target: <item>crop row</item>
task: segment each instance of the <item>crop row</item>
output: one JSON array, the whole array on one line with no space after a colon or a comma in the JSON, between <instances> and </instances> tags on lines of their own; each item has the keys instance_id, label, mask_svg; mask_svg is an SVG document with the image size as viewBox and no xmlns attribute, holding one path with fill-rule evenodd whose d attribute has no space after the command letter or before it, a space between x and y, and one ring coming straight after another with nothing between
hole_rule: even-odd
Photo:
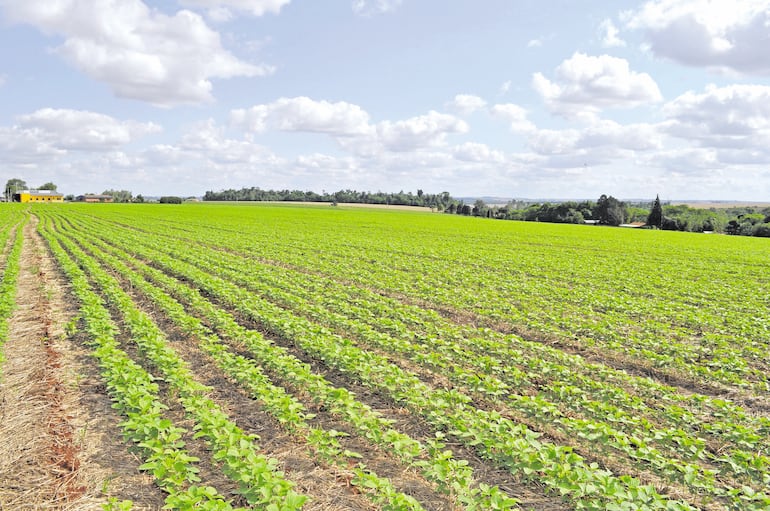
<instances>
[{"instance_id":1,"label":"crop row","mask_svg":"<svg viewBox=\"0 0 770 511\"><path fill-rule=\"evenodd\" d=\"M510 509L516 502L497 487L473 483L472 469L463 460L455 460L436 440L425 446L392 428L392 421L383 418L367 406L355 400L353 394L343 388L334 387L284 350L272 344L256 332L244 329L233 318L200 297L197 292L124 254L122 261L96 248L97 244L115 254L117 250L99 242L96 238L89 238L90 249L96 257L126 277L136 289L141 290L171 319L188 334L194 335L200 340L202 349L215 359L232 377L251 390L278 419L294 433L301 434L323 460L354 457L356 453L342 450L334 437L340 433L311 428L305 421L311 417L297 401L270 384L253 361L229 352L200 320L185 313L182 306L159 288L159 285L188 302L205 317L213 321L231 339L238 339L241 344L246 344L258 361L290 382L293 387L311 395L313 400L342 417L367 439L393 452L404 462L422 471L426 478L437 483L439 491L447 494L465 509ZM360 462L352 482L367 486L363 491L379 490L380 495L374 494L376 502L386 496L392 509L417 509L416 503L411 499L394 491L386 481L378 478ZM149 283L125 265L128 260L154 282Z\"/></svg>"},{"instance_id":2,"label":"crop row","mask_svg":"<svg viewBox=\"0 0 770 511\"><path fill-rule=\"evenodd\" d=\"M152 473L157 484L168 493L165 504L173 509L194 508L213 510L227 510L232 508L214 487L196 485L200 480L196 464L199 460L186 452L183 437L187 435L184 429L176 426L163 415L167 408L158 397L159 389L152 376L120 349L120 345L116 338L119 331L103 301L93 290L84 273L59 244L45 229L41 229L51 251L71 284L72 291L80 303L79 313L89 338L91 353L98 363L109 394L114 403L113 407L127 418L120 425L126 439L132 442L140 449L145 463L140 467ZM71 331L76 328L74 321L70 326Z\"/></svg>"},{"instance_id":3,"label":"crop row","mask_svg":"<svg viewBox=\"0 0 770 511\"><path fill-rule=\"evenodd\" d=\"M2 277L0 281L0 379L2 379L2 366L5 360L3 347L8 338L9 330L9 321L16 304L16 294L17 284L20 267L20 258L23 240L22 232L25 220L15 226L7 222L0 233L0 240L5 241L7 246Z\"/></svg>"},{"instance_id":4,"label":"crop row","mask_svg":"<svg viewBox=\"0 0 770 511\"><path fill-rule=\"evenodd\" d=\"M341 338L325 328L292 314L225 280L187 264L153 252L147 257L170 273L184 278L213 296L224 305L252 318L277 335L292 341L328 364L385 393L451 436L475 448L484 456L519 475L543 482L572 501L576 508L590 508L629 504L639 509L690 508L686 503L665 499L650 486L646 486L627 476L619 477L586 462L570 449L544 441L527 427L516 423L494 411L486 411L472 406L469 396L455 390L430 387L415 376L373 352L360 349L347 339ZM127 249L142 251L134 247L123 246Z\"/></svg>"},{"instance_id":5,"label":"crop row","mask_svg":"<svg viewBox=\"0 0 770 511\"><path fill-rule=\"evenodd\" d=\"M168 345L164 335L146 314L137 309L130 297L123 291L113 277L106 273L69 240L58 238L57 242L62 243L99 287L109 304L120 312L122 320L140 350L162 374L162 379L179 395L179 400L188 414L195 422L195 438L204 438L213 454L213 459L221 464L224 474L238 484L238 493L251 505L277 511L299 509L307 498L292 491L292 485L276 467L278 462L259 453L256 443L259 439L256 435L247 435L207 396L209 389L196 381L186 364ZM53 239L48 231L49 240Z\"/></svg>"},{"instance_id":6,"label":"crop row","mask_svg":"<svg viewBox=\"0 0 770 511\"><path fill-rule=\"evenodd\" d=\"M749 418L719 399L699 415L694 417L672 401L682 402L685 398L659 386L650 389L659 397L654 411L641 400L628 395L622 388L580 375L578 370L583 366L584 373L618 380L617 373L595 364L585 364L576 356L564 362L562 353L552 349L546 354L542 346L506 336L500 340L490 339L491 331L465 340L457 329L449 330L445 321L428 334L411 331L401 320L406 319L411 325L422 322L417 308L404 306L365 290L331 285L325 279L258 264L219 252L187 245L183 254L169 242L163 244L166 254L176 252L180 258L205 267L216 267L232 281L236 281L282 305L321 321L341 331L354 332L386 349L399 350L417 362L434 367L453 376L456 382L495 399L504 394L520 409L538 419L562 424L570 435L575 434L603 447L614 445L634 458L642 460L675 479L688 480L690 485L713 485L713 472L705 472L706 482L698 482L698 467L663 458L654 445L689 460L708 459L739 475L746 475L764 486L767 482L767 444L763 440L769 428L766 419L742 425L735 420ZM715 437L710 448L693 433ZM738 447L728 456L724 444L727 439ZM539 388L525 395L511 394L510 389L522 390ZM645 419L645 414L653 421L672 424L663 428ZM145 243L140 236L132 237L132 245ZM371 329L384 331L390 336L386 337ZM436 327L434 315L430 326Z\"/></svg>"},{"instance_id":7,"label":"crop row","mask_svg":"<svg viewBox=\"0 0 770 511\"><path fill-rule=\"evenodd\" d=\"M346 225L326 239L299 224L281 234L279 244L267 234L240 237L234 234L248 228L247 220L228 216L229 228L203 221L195 225L152 222L153 227L167 227L185 235L193 231L205 236L229 235L231 247L267 258L325 272L336 277L476 312L492 321L502 320L515 324L524 324L544 334L553 335L568 343L577 338L583 347L602 346L649 362L653 367L671 368L702 381L756 386L760 390L767 390L764 352L768 342L768 327L761 314L746 314L743 310L763 310L768 306L758 298L768 286L756 276L743 287L730 285L731 267L701 265L687 267L673 266L678 254L660 250L660 261L646 261L632 250L633 259L622 252L588 246L584 239L596 244L596 236L575 237L560 241L559 248L569 253L556 256L550 246L528 240L523 245L495 243L491 251L484 251L484 238L468 238L467 246L479 241L476 253L483 253L483 259L440 237L432 236L429 243L415 246L407 228L405 235L388 232L387 242L378 247L364 246L355 229ZM760 264L758 247L746 245L744 253L730 253L730 257L754 265ZM709 260L709 247L701 247L705 252L701 259ZM376 230L366 243L378 239ZM657 342L663 333L669 342ZM570 233L592 233L573 229Z\"/></svg>"},{"instance_id":8,"label":"crop row","mask_svg":"<svg viewBox=\"0 0 770 511\"><path fill-rule=\"evenodd\" d=\"M472 364L479 356L455 344L441 344L441 337L429 338L422 337L419 344L410 343L406 337L398 340L377 333L368 327L316 305L329 299L323 295L334 295L327 285L321 294L313 295L307 300L298 300L296 296L283 293L280 288L290 287L296 293L301 295L313 287L308 277L304 291L299 284L290 286L285 278L272 281L266 273L255 269L253 262L238 264L238 259L214 253L197 250L188 246L183 256L173 246L165 243L165 251L206 268L219 268L218 273L271 299L344 332L354 333L383 349L411 357L417 362L436 366L461 386L473 387L498 404L506 401L497 398L503 393L510 405L536 419L535 423L560 424L567 436L574 436L590 443L591 449L613 457L618 456L607 448L615 449L638 461L644 462L653 470L672 480L681 482L696 492L706 491L711 495L720 495L741 508L750 500L755 508L763 508L767 503L767 498L755 488L736 486L715 480L716 471L673 458L668 458L654 445L658 443L664 448L686 459L698 460L704 458L721 463L738 475L747 475L756 480L761 488L767 481L766 457L739 450L727 457L724 453L704 452L703 443L679 430L660 430L645 422L645 431L638 429L640 422L631 414L615 413L614 419L629 432L623 433L610 424L584 419L577 419L561 412L544 395L524 396L508 393L508 388L521 386L523 373L515 373L516 379L503 383L505 369L498 360L488 358L472 371L463 370L459 363ZM586 402L579 389L563 383L548 389L551 395L571 404L575 412L593 403L595 412L610 412L614 407L601 407L602 402ZM344 301L332 301L333 309L349 314L350 306ZM489 365L495 361L499 370L479 379L479 370L489 369ZM426 346L437 346L442 352L425 351ZM134 248L143 242L138 238L130 240ZM157 258L157 252L145 252L144 257ZM529 378L537 376L530 372Z\"/></svg>"}]
</instances>

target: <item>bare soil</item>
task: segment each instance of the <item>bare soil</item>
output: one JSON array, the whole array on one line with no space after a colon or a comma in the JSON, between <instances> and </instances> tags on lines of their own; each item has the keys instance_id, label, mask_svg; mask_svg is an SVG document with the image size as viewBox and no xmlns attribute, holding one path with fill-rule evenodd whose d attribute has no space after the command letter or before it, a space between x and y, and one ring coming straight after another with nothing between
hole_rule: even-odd
<instances>
[{"instance_id":1,"label":"bare soil","mask_svg":"<svg viewBox=\"0 0 770 511\"><path fill-rule=\"evenodd\" d=\"M137 471L140 461L131 454L121 439L117 425L120 419L112 409L96 367L82 343L84 335L67 336L65 326L76 314L74 302L36 230L37 219L33 216L22 232L24 237L16 301L17 307L10 321L10 333L4 348L6 358L0 384L0 510L73 510L98 509L111 497L134 500L134 509L161 509L164 495L152 483L150 478Z\"/></svg>"}]
</instances>

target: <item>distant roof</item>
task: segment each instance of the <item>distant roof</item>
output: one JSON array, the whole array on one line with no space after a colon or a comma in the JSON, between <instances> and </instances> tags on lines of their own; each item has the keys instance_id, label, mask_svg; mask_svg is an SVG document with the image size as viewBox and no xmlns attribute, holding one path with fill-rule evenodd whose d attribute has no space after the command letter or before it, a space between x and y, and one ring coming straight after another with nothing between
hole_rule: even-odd
<instances>
[{"instance_id":1,"label":"distant roof","mask_svg":"<svg viewBox=\"0 0 770 511\"><path fill-rule=\"evenodd\" d=\"M64 195L59 192L54 190L19 190L15 193L21 194L25 194L43 196L50 196L57 195L55 196Z\"/></svg>"}]
</instances>

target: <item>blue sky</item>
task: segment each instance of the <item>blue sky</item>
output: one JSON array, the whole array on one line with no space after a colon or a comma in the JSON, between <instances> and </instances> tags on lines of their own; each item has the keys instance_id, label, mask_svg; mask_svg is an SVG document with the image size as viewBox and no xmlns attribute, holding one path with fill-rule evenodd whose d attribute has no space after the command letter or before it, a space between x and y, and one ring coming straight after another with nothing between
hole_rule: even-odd
<instances>
[{"instance_id":1,"label":"blue sky","mask_svg":"<svg viewBox=\"0 0 770 511\"><path fill-rule=\"evenodd\" d=\"M146 195L200 195L207 190L247 187L314 190L448 191L456 196L481 195L540 198L597 198L602 192L623 198L770 200L770 0L533 1L385 0L0 0L0 181L19 176L33 186L53 180L65 194L125 189Z\"/></svg>"}]
</instances>

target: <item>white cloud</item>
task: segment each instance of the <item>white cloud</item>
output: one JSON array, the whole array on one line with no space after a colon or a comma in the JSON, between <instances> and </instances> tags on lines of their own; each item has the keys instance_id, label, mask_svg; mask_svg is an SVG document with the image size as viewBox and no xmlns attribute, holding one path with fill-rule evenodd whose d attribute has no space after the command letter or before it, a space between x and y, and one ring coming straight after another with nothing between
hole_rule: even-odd
<instances>
[{"instance_id":1,"label":"white cloud","mask_svg":"<svg viewBox=\"0 0 770 511\"><path fill-rule=\"evenodd\" d=\"M536 38L537 39L532 39L528 41L527 46L529 48L542 47L543 43L542 39Z\"/></svg>"},{"instance_id":2,"label":"white cloud","mask_svg":"<svg viewBox=\"0 0 770 511\"><path fill-rule=\"evenodd\" d=\"M543 129L532 133L528 140L529 145L535 154L547 158L540 164L545 167L558 168L575 168L608 164L619 161L630 161L636 158L638 154L648 154L663 148L663 137L656 125L642 124L622 125L613 121L603 120L580 130L576 129L555 130Z\"/></svg>"},{"instance_id":3,"label":"white cloud","mask_svg":"<svg viewBox=\"0 0 770 511\"><path fill-rule=\"evenodd\" d=\"M85 111L45 108L30 114L18 117L18 129L25 130L35 134L38 140L58 149L67 150L102 151L114 150L133 141L145 135L161 131L161 127L153 123L141 123L133 121L119 121L107 115Z\"/></svg>"},{"instance_id":4,"label":"white cloud","mask_svg":"<svg viewBox=\"0 0 770 511\"><path fill-rule=\"evenodd\" d=\"M631 71L627 60L606 55L590 56L576 52L571 58L562 62L555 70L556 81L552 82L541 73L534 73L532 83L534 88L541 96L551 111L567 118L595 119L600 111L607 108L630 108L661 100L662 96L656 83L648 74Z\"/></svg>"},{"instance_id":5,"label":"white cloud","mask_svg":"<svg viewBox=\"0 0 770 511\"><path fill-rule=\"evenodd\" d=\"M211 79L241 76L257 76L269 74L273 70L266 66L258 66L239 60L222 47L219 34L209 28L198 14L183 9L172 17L150 8L140 0L96 0L89 2L74 0L61 0L53 3L48 0L29 0L22 2L11 0L0 0L9 19L15 22L29 24L48 34L56 34L64 37L64 43L54 50L77 68L92 78L107 83L118 96L145 101L160 106L166 106L213 101Z\"/></svg>"},{"instance_id":6,"label":"white cloud","mask_svg":"<svg viewBox=\"0 0 770 511\"><path fill-rule=\"evenodd\" d=\"M490 114L495 118L501 119L509 123L510 130L515 133L527 133L535 129L535 125L527 119L527 111L523 108L515 104L499 104L493 105L490 109Z\"/></svg>"},{"instance_id":7,"label":"white cloud","mask_svg":"<svg viewBox=\"0 0 770 511\"><path fill-rule=\"evenodd\" d=\"M662 111L668 120L664 125L667 133L683 139L695 141L705 147L739 150L757 150L763 154L766 162L770 159L770 86L754 85L732 85L724 87L708 86L704 93L687 92L665 105Z\"/></svg>"},{"instance_id":8,"label":"white cloud","mask_svg":"<svg viewBox=\"0 0 770 511\"><path fill-rule=\"evenodd\" d=\"M0 127L0 159L7 169L18 172L32 185L50 181L60 184L63 179L78 186L93 186L92 177L102 177L109 172L111 180L128 165L138 163L138 159L123 152L123 148L143 136L161 131L157 124L118 120L95 112L45 108L17 118L17 124L9 127ZM106 188L115 188L107 183L100 191Z\"/></svg>"},{"instance_id":9,"label":"white cloud","mask_svg":"<svg viewBox=\"0 0 770 511\"><path fill-rule=\"evenodd\" d=\"M382 14L396 9L402 2L402 0L353 0L351 4L354 13L361 16L369 16L377 14Z\"/></svg>"},{"instance_id":10,"label":"white cloud","mask_svg":"<svg viewBox=\"0 0 770 511\"><path fill-rule=\"evenodd\" d=\"M466 94L457 94L452 101L447 103L447 108L461 115L469 115L480 109L484 108L487 104L485 100L478 96Z\"/></svg>"},{"instance_id":11,"label":"white cloud","mask_svg":"<svg viewBox=\"0 0 770 511\"><path fill-rule=\"evenodd\" d=\"M504 95L508 93L510 91L512 84L511 80L508 80L502 84L499 89L498 94L500 95Z\"/></svg>"},{"instance_id":12,"label":"white cloud","mask_svg":"<svg viewBox=\"0 0 770 511\"><path fill-rule=\"evenodd\" d=\"M447 134L456 133L466 133L469 129L467 123L452 115L431 111L426 114L399 121L384 121L370 125L368 113L352 103L319 101L304 97L291 98L282 98L271 103L231 111L230 123L235 126L258 133L271 130L323 133L334 137L343 148L356 154L370 156L385 151L401 152L445 145Z\"/></svg>"},{"instance_id":13,"label":"white cloud","mask_svg":"<svg viewBox=\"0 0 770 511\"><path fill-rule=\"evenodd\" d=\"M619 31L611 19L604 19L599 28L602 39L602 46L607 47L622 47L626 46L626 42L619 37Z\"/></svg>"},{"instance_id":14,"label":"white cloud","mask_svg":"<svg viewBox=\"0 0 770 511\"><path fill-rule=\"evenodd\" d=\"M500 163L504 161L505 157L503 153L497 150L493 150L485 144L472 142L467 142L453 148L453 156L460 161L473 162L481 162Z\"/></svg>"},{"instance_id":15,"label":"white cloud","mask_svg":"<svg viewBox=\"0 0 770 511\"><path fill-rule=\"evenodd\" d=\"M386 149L397 152L414 150L419 148L434 147L445 145L447 135L453 133L466 133L469 129L468 125L463 121L451 115L431 111L426 114L397 122L385 121L377 124L377 137L379 141Z\"/></svg>"},{"instance_id":16,"label":"white cloud","mask_svg":"<svg viewBox=\"0 0 770 511\"><path fill-rule=\"evenodd\" d=\"M640 9L624 14L628 28L644 30L652 52L656 55L690 66L703 67L723 72L730 71L747 74L770 75L770 54L767 50L770 45L770 0L654 0L646 2Z\"/></svg>"},{"instance_id":17,"label":"white cloud","mask_svg":"<svg viewBox=\"0 0 770 511\"><path fill-rule=\"evenodd\" d=\"M45 164L59 156L65 155L66 151L53 146L50 141L42 139L34 130L21 129L18 125L13 127L0 127L0 158L6 166L27 166L36 167Z\"/></svg>"},{"instance_id":18,"label":"white cloud","mask_svg":"<svg viewBox=\"0 0 770 511\"><path fill-rule=\"evenodd\" d=\"M289 4L291 0L180 0L180 4L189 7L203 8L214 12L232 9L249 13L255 16L261 16L267 13L278 14L282 7Z\"/></svg>"},{"instance_id":19,"label":"white cloud","mask_svg":"<svg viewBox=\"0 0 770 511\"><path fill-rule=\"evenodd\" d=\"M575 146L579 148L596 147L615 147L622 150L647 151L663 148L663 138L657 125L640 123L624 125L608 120L602 120L597 123L580 130L580 134Z\"/></svg>"},{"instance_id":20,"label":"white cloud","mask_svg":"<svg viewBox=\"0 0 770 511\"><path fill-rule=\"evenodd\" d=\"M332 103L327 101L318 101L305 97L281 98L269 104L257 105L247 109L232 110L230 118L232 124L256 132L261 132L267 129L275 129L285 131L300 131L322 133L339 136L363 135L369 133L372 129L369 124L369 114L356 105L345 102Z\"/></svg>"}]
</instances>

